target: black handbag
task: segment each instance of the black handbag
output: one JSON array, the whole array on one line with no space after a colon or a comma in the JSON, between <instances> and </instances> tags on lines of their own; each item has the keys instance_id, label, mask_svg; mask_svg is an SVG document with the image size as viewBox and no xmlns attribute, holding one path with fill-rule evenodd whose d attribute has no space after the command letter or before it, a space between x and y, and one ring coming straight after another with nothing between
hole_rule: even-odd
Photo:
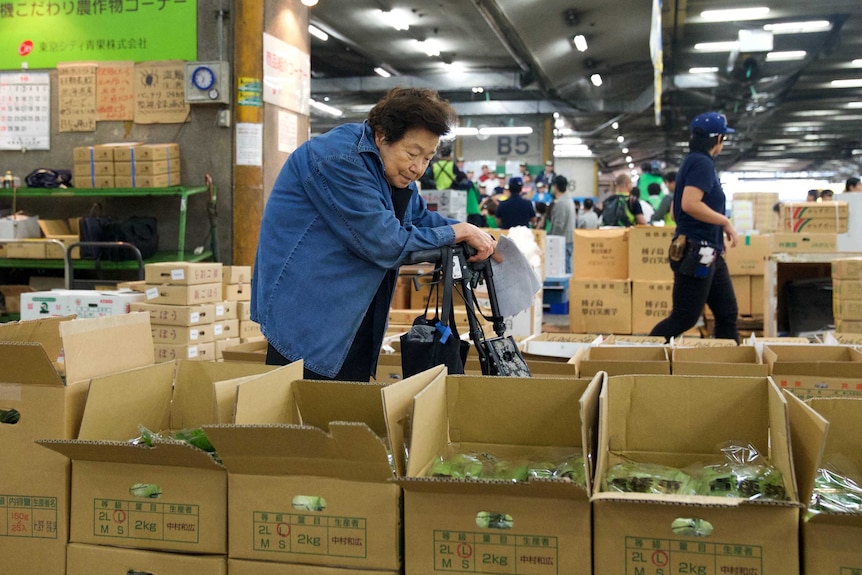
<instances>
[{"instance_id":1,"label":"black handbag","mask_svg":"<svg viewBox=\"0 0 862 575\"><path fill-rule=\"evenodd\" d=\"M427 318L431 298L430 296L424 313L415 320L410 330L400 338L403 377L408 377L442 364L446 366L449 374L464 374L464 366L471 345L459 337L454 321L449 320L454 317L454 308L452 295L453 285L453 259L451 246L441 248L441 266L434 271L432 282L432 295L435 300L435 317Z\"/></svg>"},{"instance_id":2,"label":"black handbag","mask_svg":"<svg viewBox=\"0 0 862 575\"><path fill-rule=\"evenodd\" d=\"M133 245L140 251L142 259L152 258L158 251L159 239L157 218L148 216L133 216L123 221L118 221L110 217L101 215L101 205L97 203L92 206L89 216L79 219L79 234L82 242L125 242ZM132 249L119 247L108 247L82 246L81 251L82 258L89 259L100 259L114 261L121 261L135 259Z\"/></svg>"}]
</instances>

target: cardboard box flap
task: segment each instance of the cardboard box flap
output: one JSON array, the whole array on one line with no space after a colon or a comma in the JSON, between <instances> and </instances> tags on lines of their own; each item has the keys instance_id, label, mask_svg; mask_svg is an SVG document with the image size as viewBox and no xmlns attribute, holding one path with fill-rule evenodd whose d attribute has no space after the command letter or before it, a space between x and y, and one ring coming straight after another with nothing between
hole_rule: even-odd
<instances>
[{"instance_id":1,"label":"cardboard box flap","mask_svg":"<svg viewBox=\"0 0 862 575\"><path fill-rule=\"evenodd\" d=\"M75 316L68 316L59 318L54 317L37 320L24 321L4 323L0 323L0 342L28 342L41 344L51 362L56 362L60 356L63 344L60 334L59 324L73 320ZM4 366L9 364L3 363Z\"/></svg>"},{"instance_id":2,"label":"cardboard box flap","mask_svg":"<svg viewBox=\"0 0 862 575\"><path fill-rule=\"evenodd\" d=\"M256 376L270 372L279 368L262 364L223 362L207 362L185 360L178 362L173 399L171 406L170 425L172 429L196 428L205 424L232 423L236 400L237 388L243 383Z\"/></svg>"},{"instance_id":3,"label":"cardboard box flap","mask_svg":"<svg viewBox=\"0 0 862 575\"><path fill-rule=\"evenodd\" d=\"M149 465L159 465L217 470L224 470L209 453L183 442L177 441L157 441L153 447L132 444L128 442L64 440L37 440L36 443L62 454L72 460Z\"/></svg>"},{"instance_id":4,"label":"cardboard box flap","mask_svg":"<svg viewBox=\"0 0 862 575\"><path fill-rule=\"evenodd\" d=\"M796 345L764 346L762 353L763 359L769 365L770 375L787 375L829 377L851 377L862 378L862 352L849 346L808 345Z\"/></svg>"},{"instance_id":5,"label":"cardboard box flap","mask_svg":"<svg viewBox=\"0 0 862 575\"><path fill-rule=\"evenodd\" d=\"M586 500L588 496L587 491L582 487L567 479L534 479L523 482L515 482L503 480L455 480L432 477L400 477L393 480L406 490L419 492L434 493L450 496L454 493L461 495L480 496L494 496L565 499Z\"/></svg>"},{"instance_id":6,"label":"cardboard box flap","mask_svg":"<svg viewBox=\"0 0 862 575\"><path fill-rule=\"evenodd\" d=\"M791 444L795 474L801 502L806 505L810 502L817 471L820 466L827 443L827 436L831 423L818 412L815 402L833 402L837 400L810 400L808 405L788 390L783 390L788 403L788 409L791 425ZM862 443L859 443L860 436L847 438L856 443L856 453L862 453ZM858 411L856 416L862 416L862 411ZM857 404L862 407L862 401Z\"/></svg>"},{"instance_id":7,"label":"cardboard box flap","mask_svg":"<svg viewBox=\"0 0 862 575\"><path fill-rule=\"evenodd\" d=\"M48 237L62 235L72 235L73 233L67 220L52 220L40 219L38 223L45 237Z\"/></svg>"},{"instance_id":8,"label":"cardboard box flap","mask_svg":"<svg viewBox=\"0 0 862 575\"><path fill-rule=\"evenodd\" d=\"M0 341L0 365L2 365L2 375L0 375L0 382L7 384L19 384L63 386L64 384L54 365L46 353L45 349L40 344L33 342L10 342Z\"/></svg>"},{"instance_id":9,"label":"cardboard box flap","mask_svg":"<svg viewBox=\"0 0 862 575\"><path fill-rule=\"evenodd\" d=\"M148 313L137 312L128 314L90 319L80 319L70 322L62 322L59 327L63 343L67 382L73 383L125 370L154 364L155 357L150 323Z\"/></svg>"},{"instance_id":10,"label":"cardboard box flap","mask_svg":"<svg viewBox=\"0 0 862 575\"><path fill-rule=\"evenodd\" d=\"M447 371L442 365L399 381L396 385L385 386L381 391L386 421L387 435L394 461L397 475L401 477L407 475L406 462L406 455L409 449L409 439L413 409L414 397L431 382L437 379L445 379Z\"/></svg>"},{"instance_id":11,"label":"cardboard box flap","mask_svg":"<svg viewBox=\"0 0 862 575\"><path fill-rule=\"evenodd\" d=\"M141 435L141 426L154 433L168 428L170 408L176 363L165 362L92 379L78 437L81 441L129 441Z\"/></svg>"},{"instance_id":12,"label":"cardboard box flap","mask_svg":"<svg viewBox=\"0 0 862 575\"><path fill-rule=\"evenodd\" d=\"M348 382L305 380L297 380L293 386L293 396L299 410L302 424L328 431L331 421L349 421L366 423L380 438L385 438L387 433L381 395L383 384L376 382Z\"/></svg>"},{"instance_id":13,"label":"cardboard box flap","mask_svg":"<svg viewBox=\"0 0 862 575\"><path fill-rule=\"evenodd\" d=\"M365 425L360 423L339 422L330 424L331 434L313 427L293 425L235 425L203 426L229 472L238 474L261 475L322 476L357 481L385 481L392 478L393 472L389 465L385 443Z\"/></svg>"},{"instance_id":14,"label":"cardboard box flap","mask_svg":"<svg viewBox=\"0 0 862 575\"><path fill-rule=\"evenodd\" d=\"M303 377L303 362L300 360L244 382L237 389L234 416L234 423L242 425L279 424L297 424L301 422L295 403L292 399L292 382Z\"/></svg>"},{"instance_id":15,"label":"cardboard box flap","mask_svg":"<svg viewBox=\"0 0 862 575\"><path fill-rule=\"evenodd\" d=\"M599 399L601 390L607 382L607 374L601 371L592 380L582 395L579 401L579 414L581 422L582 437L581 441L586 469L587 493L592 494L594 487L596 461L594 456L598 453L599 435Z\"/></svg>"}]
</instances>

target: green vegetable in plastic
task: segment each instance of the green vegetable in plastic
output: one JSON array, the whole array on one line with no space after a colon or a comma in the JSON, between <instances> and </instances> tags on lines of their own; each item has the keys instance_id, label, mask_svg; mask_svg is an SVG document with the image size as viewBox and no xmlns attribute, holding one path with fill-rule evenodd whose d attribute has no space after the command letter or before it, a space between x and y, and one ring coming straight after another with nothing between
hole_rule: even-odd
<instances>
[{"instance_id":1,"label":"green vegetable in plastic","mask_svg":"<svg viewBox=\"0 0 862 575\"><path fill-rule=\"evenodd\" d=\"M504 514L488 512L478 512L476 519L476 523L479 528L488 529L513 529L513 520L512 516L508 514Z\"/></svg>"},{"instance_id":2,"label":"green vegetable in plastic","mask_svg":"<svg viewBox=\"0 0 862 575\"><path fill-rule=\"evenodd\" d=\"M692 518L677 518L672 523L671 530L675 535L687 537L705 537L710 535L714 528L708 521L702 519Z\"/></svg>"},{"instance_id":3,"label":"green vegetable in plastic","mask_svg":"<svg viewBox=\"0 0 862 575\"><path fill-rule=\"evenodd\" d=\"M294 509L308 511L323 511L326 507L326 502L324 498L317 496L305 496L297 495L292 500L292 505Z\"/></svg>"},{"instance_id":4,"label":"green vegetable in plastic","mask_svg":"<svg viewBox=\"0 0 862 575\"><path fill-rule=\"evenodd\" d=\"M4 410L0 409L0 424L15 424L19 422L20 418L20 412L13 408L14 409Z\"/></svg>"},{"instance_id":5,"label":"green vegetable in plastic","mask_svg":"<svg viewBox=\"0 0 862 575\"><path fill-rule=\"evenodd\" d=\"M608 470L606 478L607 489L611 491L659 494L672 494L683 495L694 494L695 490L691 477L686 473L676 468L656 464L636 463L632 462L616 464Z\"/></svg>"},{"instance_id":6,"label":"green vegetable in plastic","mask_svg":"<svg viewBox=\"0 0 862 575\"><path fill-rule=\"evenodd\" d=\"M131 486L129 490L130 494L135 497L146 498L158 498L162 493L160 486L156 484L138 483Z\"/></svg>"}]
</instances>

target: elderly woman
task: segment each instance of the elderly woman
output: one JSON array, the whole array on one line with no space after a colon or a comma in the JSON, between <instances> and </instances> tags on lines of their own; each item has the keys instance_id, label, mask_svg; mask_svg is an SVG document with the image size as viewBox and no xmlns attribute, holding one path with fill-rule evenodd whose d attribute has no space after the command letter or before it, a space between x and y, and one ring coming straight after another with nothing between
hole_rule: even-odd
<instances>
[{"instance_id":1,"label":"elderly woman","mask_svg":"<svg viewBox=\"0 0 862 575\"><path fill-rule=\"evenodd\" d=\"M268 341L267 364L280 365L303 359L306 378L366 381L374 374L400 265L411 252L465 242L477 250L471 261L485 260L494 253L496 242L489 234L470 224L448 219L428 210L415 185L437 151L440 139L457 121L453 108L432 89L396 88L387 93L370 112L366 122L342 125L303 144L290 155L276 180L263 215L252 284L251 318L259 324Z\"/></svg>"}]
</instances>

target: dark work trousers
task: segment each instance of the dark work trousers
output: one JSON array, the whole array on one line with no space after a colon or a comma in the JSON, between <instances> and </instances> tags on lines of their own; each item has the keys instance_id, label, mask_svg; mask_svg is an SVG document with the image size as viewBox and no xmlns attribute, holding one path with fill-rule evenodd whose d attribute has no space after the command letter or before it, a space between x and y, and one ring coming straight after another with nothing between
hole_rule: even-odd
<instances>
[{"instance_id":1,"label":"dark work trousers","mask_svg":"<svg viewBox=\"0 0 862 575\"><path fill-rule=\"evenodd\" d=\"M715 319L714 338L732 339L739 343L739 336L737 328L738 307L729 272L724 257L717 257L710 268L706 277L702 278L681 274L678 270L678 264L671 266L674 271L673 304L671 314L652 329L650 335L665 337L668 342L671 337L677 337L696 325L703 312L705 305L709 307Z\"/></svg>"}]
</instances>

